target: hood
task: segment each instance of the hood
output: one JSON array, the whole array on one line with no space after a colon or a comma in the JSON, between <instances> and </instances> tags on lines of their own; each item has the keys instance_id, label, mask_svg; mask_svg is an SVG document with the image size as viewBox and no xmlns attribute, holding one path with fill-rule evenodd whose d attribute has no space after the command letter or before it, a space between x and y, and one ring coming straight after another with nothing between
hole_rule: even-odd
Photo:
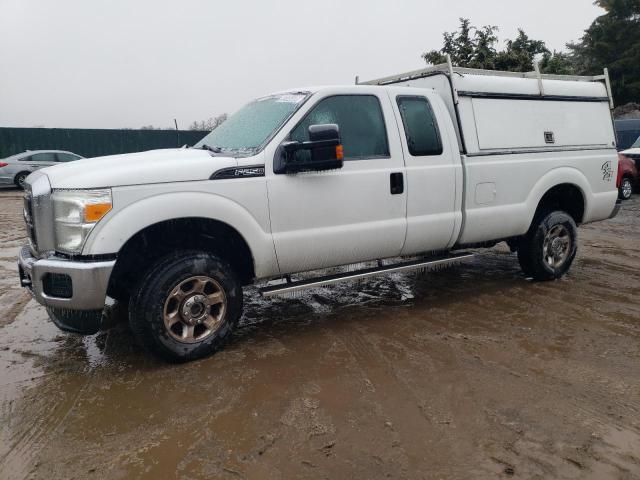
<instances>
[{"instance_id":1,"label":"hood","mask_svg":"<svg viewBox=\"0 0 640 480\"><path fill-rule=\"evenodd\" d=\"M229 167L237 166L237 160L231 157L213 156L206 150L180 148L182 149L167 149L84 159L53 166L40 170L48 176L52 188L66 188L73 189L110 187L157 183L205 180L218 170Z\"/></svg>"}]
</instances>

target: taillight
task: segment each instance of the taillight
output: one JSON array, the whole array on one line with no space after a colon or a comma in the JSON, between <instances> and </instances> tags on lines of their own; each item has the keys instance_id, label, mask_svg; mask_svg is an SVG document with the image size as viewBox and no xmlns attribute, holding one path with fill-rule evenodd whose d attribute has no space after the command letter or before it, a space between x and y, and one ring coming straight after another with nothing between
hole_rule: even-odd
<instances>
[{"instance_id":1,"label":"taillight","mask_svg":"<svg viewBox=\"0 0 640 480\"><path fill-rule=\"evenodd\" d=\"M0 168L4 167L8 165L8 163L2 162L0 162Z\"/></svg>"}]
</instances>

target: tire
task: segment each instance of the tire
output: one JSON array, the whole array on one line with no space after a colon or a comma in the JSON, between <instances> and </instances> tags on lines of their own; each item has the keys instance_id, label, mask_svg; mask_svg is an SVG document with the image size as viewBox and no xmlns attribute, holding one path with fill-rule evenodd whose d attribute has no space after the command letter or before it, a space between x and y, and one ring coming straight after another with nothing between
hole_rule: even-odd
<instances>
[{"instance_id":1,"label":"tire","mask_svg":"<svg viewBox=\"0 0 640 480\"><path fill-rule=\"evenodd\" d=\"M67 332L76 333L84 335L92 335L96 333L101 329L103 321L103 310L95 310L85 311L62 309L47 307L47 313L54 324L60 329Z\"/></svg>"},{"instance_id":2,"label":"tire","mask_svg":"<svg viewBox=\"0 0 640 480\"><path fill-rule=\"evenodd\" d=\"M16 176L14 180L15 185L20 188L24 190L24 182L27 177L30 173L31 172L21 172L16 175Z\"/></svg>"},{"instance_id":3,"label":"tire","mask_svg":"<svg viewBox=\"0 0 640 480\"><path fill-rule=\"evenodd\" d=\"M570 268L577 252L577 227L572 217L563 211L555 211L537 216L529 231L521 241L518 251L518 257L521 268L526 277L530 277L537 281L546 281L558 279L565 275Z\"/></svg>"},{"instance_id":4,"label":"tire","mask_svg":"<svg viewBox=\"0 0 640 480\"><path fill-rule=\"evenodd\" d=\"M619 188L619 199L623 200L627 200L631 198L633 191L633 186L630 177L622 177L621 184Z\"/></svg>"},{"instance_id":5,"label":"tire","mask_svg":"<svg viewBox=\"0 0 640 480\"><path fill-rule=\"evenodd\" d=\"M152 353L169 362L178 363L193 360L210 355L219 349L235 327L242 313L243 302L241 285L235 273L227 263L212 254L196 251L188 251L169 255L155 263L147 272L132 293L129 305L129 322L134 335L139 343Z\"/></svg>"}]
</instances>

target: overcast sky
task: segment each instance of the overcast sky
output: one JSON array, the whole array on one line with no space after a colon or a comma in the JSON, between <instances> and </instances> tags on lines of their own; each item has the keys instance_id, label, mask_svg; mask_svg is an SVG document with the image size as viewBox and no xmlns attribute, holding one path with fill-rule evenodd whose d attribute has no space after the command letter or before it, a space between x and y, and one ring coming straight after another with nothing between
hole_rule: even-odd
<instances>
[{"instance_id":1,"label":"overcast sky","mask_svg":"<svg viewBox=\"0 0 640 480\"><path fill-rule=\"evenodd\" d=\"M423 67L420 56L423 51L442 47L442 32L456 29L459 16L469 17L475 25L499 25L501 40L514 37L519 26L531 36L545 41L550 49L562 49L568 41L576 40L601 11L588 0L449 0L315 0L253 0L0 0L0 126L99 128L138 127L149 124L168 128L176 117L180 127L225 112L233 112L253 97L297 86L352 83L356 74L363 80Z\"/></svg>"}]
</instances>

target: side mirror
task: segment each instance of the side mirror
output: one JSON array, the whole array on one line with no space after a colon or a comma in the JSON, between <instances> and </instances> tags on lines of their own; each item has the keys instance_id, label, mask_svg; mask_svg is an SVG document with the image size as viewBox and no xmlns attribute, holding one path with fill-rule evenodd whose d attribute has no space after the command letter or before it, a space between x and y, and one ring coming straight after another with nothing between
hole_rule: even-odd
<instances>
[{"instance_id":1,"label":"side mirror","mask_svg":"<svg viewBox=\"0 0 640 480\"><path fill-rule=\"evenodd\" d=\"M308 130L310 140L305 142L291 141L284 142L277 151L274 163L274 173L294 173L308 171L318 171L343 168L343 150L340 140L339 127L335 124L322 124L320 125L311 125Z\"/></svg>"}]
</instances>

